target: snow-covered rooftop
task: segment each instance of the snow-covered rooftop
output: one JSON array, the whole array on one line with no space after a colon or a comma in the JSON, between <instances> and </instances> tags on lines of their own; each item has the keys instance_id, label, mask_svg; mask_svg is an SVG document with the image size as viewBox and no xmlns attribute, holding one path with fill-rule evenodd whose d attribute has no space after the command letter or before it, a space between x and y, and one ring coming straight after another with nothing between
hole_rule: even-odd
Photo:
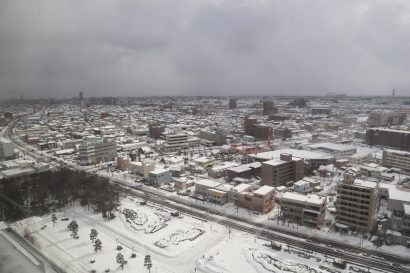
<instances>
[{"instance_id":1,"label":"snow-covered rooftop","mask_svg":"<svg viewBox=\"0 0 410 273\"><path fill-rule=\"evenodd\" d=\"M280 158L280 154L290 154L293 156L305 159L305 160L324 159L324 160L328 159L332 159L334 158L332 155L319 152L315 152L311 151L294 149L282 149L278 150L259 153L252 157L255 157L259 159L267 160L274 159L278 159Z\"/></svg>"}]
</instances>

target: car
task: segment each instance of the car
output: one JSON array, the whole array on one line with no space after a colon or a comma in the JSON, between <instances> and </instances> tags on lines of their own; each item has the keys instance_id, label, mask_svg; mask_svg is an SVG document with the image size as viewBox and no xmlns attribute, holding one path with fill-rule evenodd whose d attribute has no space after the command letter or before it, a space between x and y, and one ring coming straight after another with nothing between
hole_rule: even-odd
<instances>
[{"instance_id":1,"label":"car","mask_svg":"<svg viewBox=\"0 0 410 273\"><path fill-rule=\"evenodd\" d=\"M402 266L400 264L396 263L392 263L390 264L394 267L400 268Z\"/></svg>"}]
</instances>

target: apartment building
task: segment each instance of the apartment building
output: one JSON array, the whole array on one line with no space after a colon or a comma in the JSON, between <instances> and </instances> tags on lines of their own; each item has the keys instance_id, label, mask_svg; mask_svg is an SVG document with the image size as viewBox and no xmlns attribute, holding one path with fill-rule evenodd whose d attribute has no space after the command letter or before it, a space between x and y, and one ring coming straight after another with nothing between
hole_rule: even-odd
<instances>
[{"instance_id":1,"label":"apartment building","mask_svg":"<svg viewBox=\"0 0 410 273\"><path fill-rule=\"evenodd\" d=\"M326 115L330 116L331 114L331 108L328 106L316 106L311 109L311 113L314 115Z\"/></svg>"},{"instance_id":2,"label":"apartment building","mask_svg":"<svg viewBox=\"0 0 410 273\"><path fill-rule=\"evenodd\" d=\"M93 139L88 139L82 142L79 146L79 160L81 165L95 164L102 161L106 161L113 160L117 153L116 146L116 142L100 138Z\"/></svg>"},{"instance_id":3,"label":"apartment building","mask_svg":"<svg viewBox=\"0 0 410 273\"><path fill-rule=\"evenodd\" d=\"M293 184L295 182L301 180L304 176L304 160L300 158L294 157L290 154L281 154L279 159L270 160L262 163L262 178L261 185L267 185L275 187Z\"/></svg>"},{"instance_id":4,"label":"apartment building","mask_svg":"<svg viewBox=\"0 0 410 273\"><path fill-rule=\"evenodd\" d=\"M257 123L257 118L246 116L245 115L244 124L244 134L246 135L253 136L254 134L254 127Z\"/></svg>"},{"instance_id":5,"label":"apartment building","mask_svg":"<svg viewBox=\"0 0 410 273\"><path fill-rule=\"evenodd\" d=\"M285 218L296 222L302 225L307 224L312 225L316 227L321 227L324 222L326 214L326 198L315 195L305 195L287 192L283 194L280 200L281 210L281 216Z\"/></svg>"},{"instance_id":6,"label":"apartment building","mask_svg":"<svg viewBox=\"0 0 410 273\"><path fill-rule=\"evenodd\" d=\"M166 137L166 142L163 144L163 148L165 152L172 152L179 151L184 148L188 147L188 135L184 134L167 134Z\"/></svg>"},{"instance_id":7,"label":"apartment building","mask_svg":"<svg viewBox=\"0 0 410 273\"><path fill-rule=\"evenodd\" d=\"M255 124L253 130L254 134L253 135L256 139L260 140L264 140L273 139L273 131L272 126L271 126L267 124Z\"/></svg>"},{"instance_id":8,"label":"apartment building","mask_svg":"<svg viewBox=\"0 0 410 273\"><path fill-rule=\"evenodd\" d=\"M404 174L406 174L410 175L410 152L394 150L384 150L383 153L382 161L382 165L385 167L392 168L397 168L401 170Z\"/></svg>"},{"instance_id":9,"label":"apartment building","mask_svg":"<svg viewBox=\"0 0 410 273\"><path fill-rule=\"evenodd\" d=\"M369 145L376 145L383 146L400 149L406 151L410 151L410 131L399 130L395 130L386 128L371 128L366 131L366 143Z\"/></svg>"},{"instance_id":10,"label":"apartment building","mask_svg":"<svg viewBox=\"0 0 410 273\"><path fill-rule=\"evenodd\" d=\"M236 109L237 107L237 99L229 99L229 109Z\"/></svg>"},{"instance_id":11,"label":"apartment building","mask_svg":"<svg viewBox=\"0 0 410 273\"><path fill-rule=\"evenodd\" d=\"M378 205L378 183L355 179L351 176L347 176L342 183L337 186L336 217L335 219L336 223L336 227L344 229L349 228L357 231L371 234L377 222L376 213Z\"/></svg>"},{"instance_id":12,"label":"apartment building","mask_svg":"<svg viewBox=\"0 0 410 273\"><path fill-rule=\"evenodd\" d=\"M278 112L278 108L276 107L275 106L273 101L268 100L263 102L263 115L270 115L277 114Z\"/></svg>"}]
</instances>

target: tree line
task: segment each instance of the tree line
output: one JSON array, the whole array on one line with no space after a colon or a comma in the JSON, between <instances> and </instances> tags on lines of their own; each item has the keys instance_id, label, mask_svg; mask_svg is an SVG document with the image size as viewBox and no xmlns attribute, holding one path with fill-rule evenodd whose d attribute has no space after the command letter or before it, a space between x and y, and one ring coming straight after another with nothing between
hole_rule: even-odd
<instances>
[{"instance_id":1,"label":"tree line","mask_svg":"<svg viewBox=\"0 0 410 273\"><path fill-rule=\"evenodd\" d=\"M0 180L0 221L9 221L21 219L28 216L35 215L41 215L56 211L67 206L72 206L78 204L93 210L97 213L101 213L104 218L114 218L116 214L112 213L119 204L119 193L118 186L112 184L105 178L79 171L75 171L65 168L58 170L53 170L37 173L31 175L11 178L4 178Z\"/></svg>"}]
</instances>

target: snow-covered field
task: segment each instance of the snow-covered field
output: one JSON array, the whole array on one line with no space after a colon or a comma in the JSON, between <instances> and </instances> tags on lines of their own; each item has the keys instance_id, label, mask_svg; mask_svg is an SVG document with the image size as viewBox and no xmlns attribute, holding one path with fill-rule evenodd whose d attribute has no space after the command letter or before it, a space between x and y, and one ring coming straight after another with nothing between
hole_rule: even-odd
<instances>
[{"instance_id":1,"label":"snow-covered field","mask_svg":"<svg viewBox=\"0 0 410 273\"><path fill-rule=\"evenodd\" d=\"M144 258L147 254L151 255L153 265L151 272L177 273L192 272L230 272L234 273L243 272L296 272L329 272L325 268L334 268L331 263L333 258L326 258L319 254L309 253L310 259L298 249L289 249L284 246L280 252L264 245L270 243L255 237L255 235L229 229L216 223L206 222L184 215L174 218L167 209L139 204L138 200L124 198L114 220L103 220L100 214L96 215L84 208L78 207L69 208L64 212L57 213L58 220L53 227L50 215L42 217L34 217L17 222L13 225L21 234L26 229L30 231L40 249L47 255L69 272L88 272L92 270L101 272L134 272L149 272L144 266ZM98 238L102 243L102 250L95 254L93 244L89 237L91 228L98 230ZM79 228L78 232L79 238L73 240L66 226L74 219L77 221ZM128 262L122 270L116 262L116 256L120 251ZM336 269L340 272L349 272L348 268L344 270ZM136 254L135 258L130 257L132 253ZM64 222L61 218L70 218ZM121 246L122 250L117 250L117 246Z\"/></svg>"}]
</instances>

